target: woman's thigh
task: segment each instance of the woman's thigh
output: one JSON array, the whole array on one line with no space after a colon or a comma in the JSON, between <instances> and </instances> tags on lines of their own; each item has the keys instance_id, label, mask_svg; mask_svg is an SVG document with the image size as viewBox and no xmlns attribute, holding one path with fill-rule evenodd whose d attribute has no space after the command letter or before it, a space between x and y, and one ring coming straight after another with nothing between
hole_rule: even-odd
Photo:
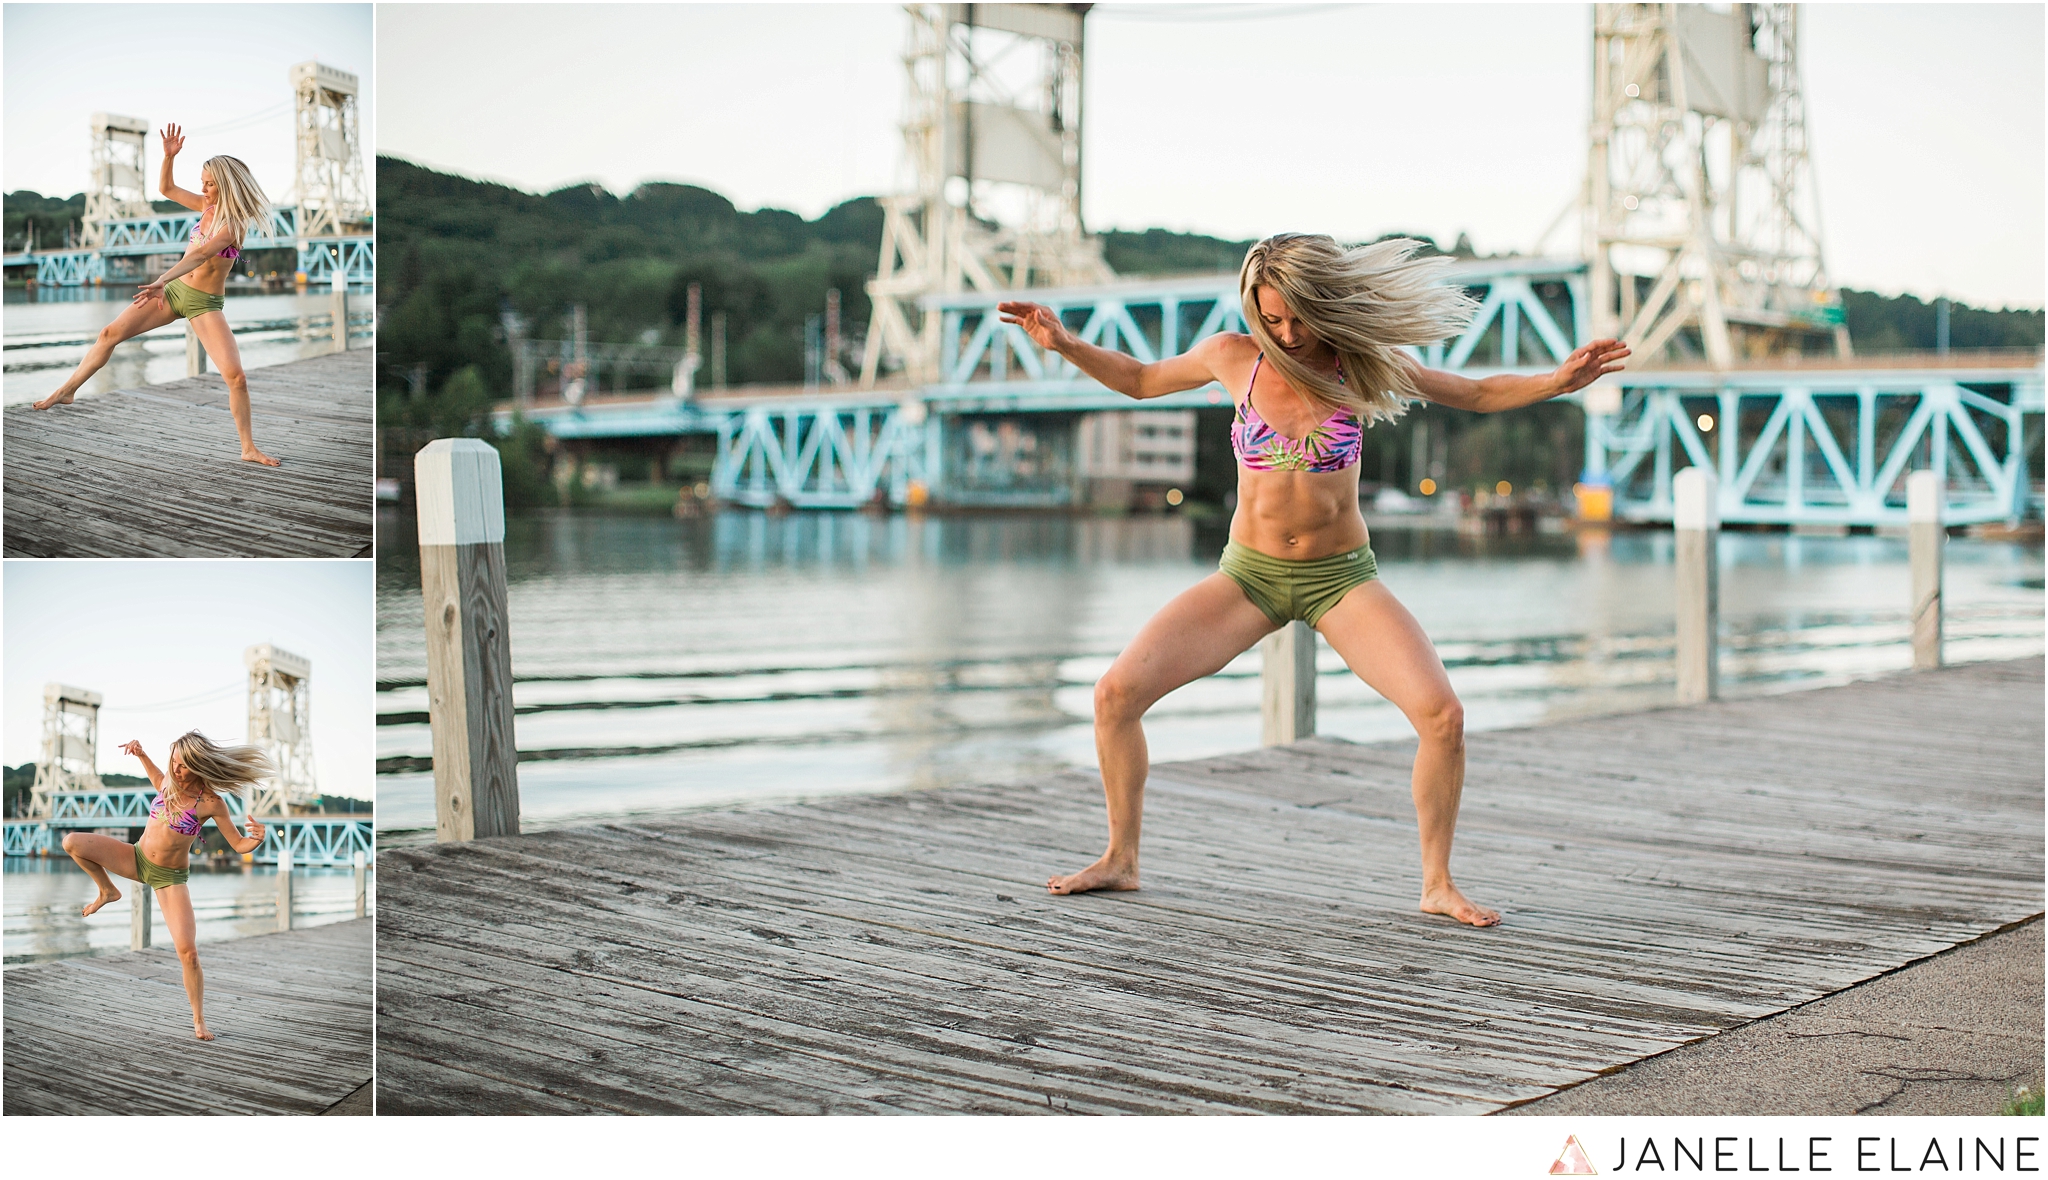
<instances>
[{"instance_id":1,"label":"woman's thigh","mask_svg":"<svg viewBox=\"0 0 2048 1180\"><path fill-rule=\"evenodd\" d=\"M1416 620L1383 583L1375 579L1354 588L1321 618L1317 627L1348 665L1366 684L1395 705L1413 721L1439 711L1457 701L1440 657Z\"/></svg>"},{"instance_id":2,"label":"woman's thigh","mask_svg":"<svg viewBox=\"0 0 2048 1180\"><path fill-rule=\"evenodd\" d=\"M164 923L176 947L180 952L188 949L194 944L196 921L187 885L179 884L160 888L155 891Z\"/></svg>"},{"instance_id":3,"label":"woman's thigh","mask_svg":"<svg viewBox=\"0 0 2048 1180\"><path fill-rule=\"evenodd\" d=\"M143 333L169 324L178 317L159 299L140 304L132 304L121 312L106 328L116 335L115 343L121 343Z\"/></svg>"},{"instance_id":4,"label":"woman's thigh","mask_svg":"<svg viewBox=\"0 0 2048 1180\"><path fill-rule=\"evenodd\" d=\"M1104 678L1133 702L1147 706L1176 688L1216 672L1277 627L1228 576L1217 572L1177 596L1151 618L1118 657Z\"/></svg>"},{"instance_id":5,"label":"woman's thigh","mask_svg":"<svg viewBox=\"0 0 2048 1180\"><path fill-rule=\"evenodd\" d=\"M139 880L136 871L135 846L109 836L85 832L74 832L66 837L65 851L92 861L110 873L132 880Z\"/></svg>"}]
</instances>

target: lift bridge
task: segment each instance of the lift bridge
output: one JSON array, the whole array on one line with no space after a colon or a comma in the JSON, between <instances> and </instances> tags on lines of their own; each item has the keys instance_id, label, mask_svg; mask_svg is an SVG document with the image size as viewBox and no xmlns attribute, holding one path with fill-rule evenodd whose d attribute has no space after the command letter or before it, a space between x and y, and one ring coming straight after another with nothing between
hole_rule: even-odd
<instances>
[{"instance_id":1,"label":"lift bridge","mask_svg":"<svg viewBox=\"0 0 2048 1180\"><path fill-rule=\"evenodd\" d=\"M61 855L62 834L74 830L123 829L146 827L155 790L144 787L109 787L92 791L59 792L51 796L52 812L46 817L4 821L4 854L11 857ZM355 851L374 858L374 817L369 814L257 816L269 830L252 857L256 863L275 864L283 845L290 844L294 865L350 865ZM245 821L244 800L233 794L222 796L237 823Z\"/></svg>"},{"instance_id":2,"label":"lift bridge","mask_svg":"<svg viewBox=\"0 0 2048 1180\"><path fill-rule=\"evenodd\" d=\"M60 287L102 283L109 280L109 260L155 256L171 256L164 268L184 252L201 214L185 211L104 221L105 241L99 246L17 253L4 257L4 266L35 266L37 284ZM245 240L244 250L291 248L297 251L297 268L315 283L368 284L374 281L375 238L367 234L325 234L301 236L299 229L300 210L295 206L273 207L268 224Z\"/></svg>"},{"instance_id":3,"label":"lift bridge","mask_svg":"<svg viewBox=\"0 0 2048 1180\"><path fill-rule=\"evenodd\" d=\"M520 410L562 441L711 435L718 441L711 490L720 501L755 507L838 508L910 503L917 488L935 502L961 506L1058 506L1077 502L1076 421L1103 412L1159 413L1228 406L1228 395L1214 385L1139 403L1116 394L1036 346L1018 327L1001 323L994 305L1016 294L1052 306L1081 339L1149 361L1177 353L1215 331L1244 331L1234 275L1077 288L939 295L922 302L941 322L939 379L923 387L603 401ZM2034 355L1971 367L1928 361L1918 369L1833 358L1780 358L1771 368L1653 369L1619 373L1570 398L1587 411L1585 468L1589 480L1613 484L1617 518L1669 521L1671 474L1689 464L1714 464L1720 477L1722 520L1766 524L1904 524L1904 476L1928 468L1944 478L1950 523L2008 520L2040 511L2026 466L2027 449L2039 434L2043 401L2042 360ZM1585 265L1576 259L1511 258L1457 262L1447 276L1479 297L1480 310L1465 334L1414 353L1423 364L1472 376L1548 370L1589 337Z\"/></svg>"}]
</instances>

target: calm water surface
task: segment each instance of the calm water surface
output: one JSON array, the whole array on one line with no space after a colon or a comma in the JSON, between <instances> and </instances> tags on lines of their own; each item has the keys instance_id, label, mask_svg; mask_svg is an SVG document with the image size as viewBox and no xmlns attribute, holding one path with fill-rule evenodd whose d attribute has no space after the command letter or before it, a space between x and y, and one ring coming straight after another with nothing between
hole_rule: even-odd
<instances>
[{"instance_id":1,"label":"calm water surface","mask_svg":"<svg viewBox=\"0 0 2048 1180\"><path fill-rule=\"evenodd\" d=\"M1225 528L1178 518L1097 519L1027 515L926 517L731 511L702 520L551 514L508 521L507 550L523 826L532 829L607 818L858 792L1011 781L1093 764L1092 684L1143 622L1171 597L1214 570ZM1373 536L1382 577L1433 637L1476 730L1666 705L1675 683L1671 534L1642 532L1485 539L1384 528ZM1840 683L1911 666L1904 538L1728 533L1722 538L1723 693L1736 697ZM410 515L386 510L378 522L379 825L402 845L434 822L417 549ZM1952 662L2019 657L2043 651L2042 548L1956 539L1947 548L1948 657ZM1154 760L1175 760L1255 747L1260 737L1257 651L1160 702L1146 722ZM1359 741L1410 736L1406 721L1323 648L1319 659L1318 732Z\"/></svg>"},{"instance_id":2,"label":"calm water surface","mask_svg":"<svg viewBox=\"0 0 2048 1180\"><path fill-rule=\"evenodd\" d=\"M130 896L142 886L122 879L116 882L124 897L86 918L78 911L96 895L92 880L67 857L7 857L0 878L0 906L4 910L4 961L6 967L64 958L128 951L131 927ZM271 866L216 867L194 863L187 885L193 904L202 961L206 944L277 931L276 872ZM293 922L306 928L354 918L353 869L320 867L294 870ZM153 906L152 946L171 946L160 907ZM376 873L367 879L373 913Z\"/></svg>"},{"instance_id":3,"label":"calm water surface","mask_svg":"<svg viewBox=\"0 0 2048 1180\"><path fill-rule=\"evenodd\" d=\"M11 405L36 400L57 388L84 356L99 331L130 305L135 286L6 291L4 310L4 404ZM246 294L231 286L223 313L229 318L245 368L252 369L325 354L331 350L327 324L310 322L331 312L329 289L311 286L306 293ZM88 382L81 396L179 379L185 376L185 328L180 320L118 346L108 364ZM352 288L352 310L368 311L368 287L358 299Z\"/></svg>"}]
</instances>

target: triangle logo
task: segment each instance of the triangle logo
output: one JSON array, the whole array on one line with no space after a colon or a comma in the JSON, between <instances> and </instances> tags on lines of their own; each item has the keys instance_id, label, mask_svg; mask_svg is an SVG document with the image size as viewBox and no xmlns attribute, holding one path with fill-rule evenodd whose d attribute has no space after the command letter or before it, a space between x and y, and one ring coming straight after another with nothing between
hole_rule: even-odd
<instances>
[{"instance_id":1,"label":"triangle logo","mask_svg":"<svg viewBox=\"0 0 2048 1180\"><path fill-rule=\"evenodd\" d=\"M1549 1174L1556 1176L1589 1176L1599 1174L1575 1136L1570 1136L1561 1154L1549 1169Z\"/></svg>"}]
</instances>

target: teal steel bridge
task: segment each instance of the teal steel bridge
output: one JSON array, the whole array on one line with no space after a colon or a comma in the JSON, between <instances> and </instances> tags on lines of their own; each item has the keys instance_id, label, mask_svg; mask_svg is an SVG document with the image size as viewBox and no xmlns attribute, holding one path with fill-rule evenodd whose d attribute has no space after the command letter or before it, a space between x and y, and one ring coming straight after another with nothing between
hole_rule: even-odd
<instances>
[{"instance_id":1,"label":"teal steel bridge","mask_svg":"<svg viewBox=\"0 0 2048 1180\"><path fill-rule=\"evenodd\" d=\"M91 791L58 792L52 795L52 814L45 818L5 820L3 853L7 856L48 856L61 854L62 833L67 831L146 826L155 791L147 788L114 788ZM374 816L367 814L256 816L268 829L253 858L256 863L276 864L282 848L289 844L294 865L350 865L357 850L374 860ZM238 823L246 819L243 801L237 796L227 795L228 810Z\"/></svg>"},{"instance_id":2,"label":"teal steel bridge","mask_svg":"<svg viewBox=\"0 0 2048 1180\"><path fill-rule=\"evenodd\" d=\"M754 507L853 508L883 499L901 507L918 483L937 501L963 505L1065 503L1066 484L993 490L973 477L994 421L1031 415L1197 409L1230 404L1216 385L1139 403L1113 393L1000 320L995 304L1018 295L1053 307L1081 339L1149 361L1180 352L1208 334L1244 330L1234 275L1065 289L947 295L926 300L927 312L942 316L940 378L920 389L828 390L527 408L520 412L563 441L709 434L718 440L711 485L718 500ZM1643 522L1670 519L1670 475L1689 463L1713 464L1721 476L1722 520L1769 524L1904 524L1904 475L1929 467L1944 477L1951 523L2012 519L2040 510L2024 458L2044 406L2039 355L2025 368L1823 368L1714 372L1636 371L1607 379L1621 396L1586 391L1568 399L1587 408L1586 476L1614 487L1617 517ZM1480 299L1480 312L1460 337L1413 353L1426 365L1475 376L1552 368L1588 337L1584 265L1576 259L1519 258L1460 262L1449 275ZM499 429L509 428L513 410L497 413Z\"/></svg>"},{"instance_id":3,"label":"teal steel bridge","mask_svg":"<svg viewBox=\"0 0 2048 1180\"><path fill-rule=\"evenodd\" d=\"M189 211L106 221L103 245L17 253L0 260L6 267L35 266L37 284L56 287L77 286L107 281L109 258L183 253L201 214ZM296 248L298 270L305 273L310 283L332 283L337 273L348 284L368 284L374 281L375 239L371 234L299 236L297 206L273 207L267 226L244 242L244 249Z\"/></svg>"}]
</instances>

